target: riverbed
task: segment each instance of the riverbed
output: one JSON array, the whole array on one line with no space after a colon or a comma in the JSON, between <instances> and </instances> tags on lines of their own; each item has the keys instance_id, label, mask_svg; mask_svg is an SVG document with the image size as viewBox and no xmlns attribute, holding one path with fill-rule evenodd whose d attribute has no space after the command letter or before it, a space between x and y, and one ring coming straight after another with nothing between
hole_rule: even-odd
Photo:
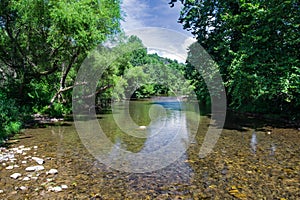
<instances>
[{"instance_id":1,"label":"riverbed","mask_svg":"<svg viewBox=\"0 0 300 200\"><path fill-rule=\"evenodd\" d=\"M155 152L172 141L174 132L178 135L181 142L174 149L176 155L167 153L167 157L177 157L169 164L161 164L153 168L150 161L148 170L135 174L125 162L118 169L113 163L109 165L98 157L91 154L90 150L75 127L74 122L68 121L47 124L42 128L32 128L24 130L15 141L10 141L9 147L1 148L0 158L0 199L7 199L279 199L300 199L300 130L296 128L282 127L278 125L271 125L260 120L232 118L227 119L221 134L211 153L204 157L199 157L199 151L203 142L209 126L218 126L211 120L209 115L204 115L195 120L190 109L186 111L179 108L176 102L161 102L138 101L130 103L130 116L133 120L142 130L131 132L141 135L127 135L126 130L126 119L123 128L119 128L121 122L116 122L116 115L125 109L121 106L115 107L116 111L97 115L97 119L103 131L113 145L108 155L118 157L118 149L124 149L132 154ZM26 171L27 167L39 165L33 157L42 159L43 170ZM159 110L150 115L151 107ZM20 173L20 177L14 178L10 177L16 173ZM49 173L50 169L57 170L56 173ZM145 166L141 164L139 170Z\"/></svg>"}]
</instances>

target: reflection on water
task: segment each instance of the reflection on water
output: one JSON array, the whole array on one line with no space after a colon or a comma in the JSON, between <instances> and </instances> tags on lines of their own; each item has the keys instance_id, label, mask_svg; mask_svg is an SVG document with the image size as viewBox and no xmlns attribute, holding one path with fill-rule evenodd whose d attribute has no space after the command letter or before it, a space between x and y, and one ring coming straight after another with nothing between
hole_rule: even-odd
<instances>
[{"instance_id":1,"label":"reflection on water","mask_svg":"<svg viewBox=\"0 0 300 200\"><path fill-rule=\"evenodd\" d=\"M272 143L271 146L270 151L271 149L270 155L273 156L275 155L276 148L275 144Z\"/></svg>"},{"instance_id":2,"label":"reflection on water","mask_svg":"<svg viewBox=\"0 0 300 200\"><path fill-rule=\"evenodd\" d=\"M11 148L22 145L29 147L38 146L38 150L33 148L27 155L17 154L15 164L20 167L7 171L6 166L0 165L0 190L4 190L0 195L0 199L139 199L300 199L300 147L300 131L296 129L280 128L275 128L267 126L246 126L236 119L230 122L233 128L237 125L243 129L228 128L223 130L219 139L211 154L204 158L199 159L199 150L211 121L208 117L202 116L199 122L193 113L194 105L182 105L178 110L178 104L169 105L161 102L130 102L130 114L135 124L148 126L144 131L138 130L142 137L136 137L126 134L117 126L112 114L103 114L98 116L100 124L108 138L114 145L109 152L112 158L120 156L120 148L132 153L154 153L161 147L166 147L168 140L178 141L177 145L169 150L165 157L172 155L171 150L186 149L176 161L159 170L145 173L129 173L115 170L94 158L83 145L72 122L67 126L52 126L26 130L23 138ZM24 181L11 179L10 174L19 172L25 175L25 167L37 164L35 163L22 164L26 156L35 156L45 159L45 171L41 171L37 180ZM48 191L46 185L61 185L66 184L69 188L57 193ZM58 174L50 177L45 172L53 168L58 169ZM121 105L115 111L121 115L125 107ZM25 185L28 189L23 191L18 188ZM258 128L253 133L253 127ZM269 130L273 134L268 134Z\"/></svg>"},{"instance_id":3,"label":"reflection on water","mask_svg":"<svg viewBox=\"0 0 300 200\"><path fill-rule=\"evenodd\" d=\"M256 133L257 132L253 131L250 144L252 153L256 154L254 153L256 153L257 140Z\"/></svg>"},{"instance_id":4,"label":"reflection on water","mask_svg":"<svg viewBox=\"0 0 300 200\"><path fill-rule=\"evenodd\" d=\"M162 100L147 103L139 102L130 102L127 108L128 102L118 103L118 105L113 105L114 109L114 118L121 131L109 132L110 127L105 127L109 122L106 123L104 119L99 121L103 124L104 133L108 132L108 137L112 137L116 139L113 141L118 143L113 145L107 155L101 154L101 161L103 157L109 158L104 161L114 168L120 170L143 173L160 169L165 167L180 159L188 160L185 153L189 145L189 141L193 140L193 135L189 129L186 114L181 103L173 99L168 98L166 102ZM130 135L140 141L139 149L134 147L136 144L132 143L132 139L129 139ZM145 115L148 115L151 121L147 121L143 120ZM141 124L146 125L144 130L139 128ZM116 109L119 107L123 109ZM130 116L131 120L128 119Z\"/></svg>"}]
</instances>

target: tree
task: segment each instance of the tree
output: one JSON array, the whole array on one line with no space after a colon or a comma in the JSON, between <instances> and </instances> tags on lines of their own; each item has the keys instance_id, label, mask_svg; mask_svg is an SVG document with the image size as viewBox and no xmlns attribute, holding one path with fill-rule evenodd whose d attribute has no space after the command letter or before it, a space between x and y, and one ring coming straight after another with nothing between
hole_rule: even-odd
<instances>
[{"instance_id":1,"label":"tree","mask_svg":"<svg viewBox=\"0 0 300 200\"><path fill-rule=\"evenodd\" d=\"M36 105L36 100L40 104L45 105L45 103L64 102L70 99L70 92L65 98L64 93L74 87L74 78L81 63L89 51L102 42L110 35L114 34L119 31L120 9L120 1L98 0L83 0L79 1L71 0L52 0L48 1L42 0L1 0L0 5L0 57L2 65L7 72L13 72L16 76L11 80L11 84L7 92L11 97L15 97L22 104L30 102Z\"/></svg>"},{"instance_id":2,"label":"tree","mask_svg":"<svg viewBox=\"0 0 300 200\"><path fill-rule=\"evenodd\" d=\"M222 0L210 1L180 0L183 6L179 20L183 25L184 28L190 30L197 37L198 41L214 59L217 63L226 87L228 99L231 108L246 111L269 113L284 113L288 115L300 109L300 82L299 47L300 37L299 30L299 2L295 0L287 1L255 0L250 2L242 0ZM170 5L174 4L178 0L171 0ZM194 79L202 79L193 76Z\"/></svg>"}]
</instances>

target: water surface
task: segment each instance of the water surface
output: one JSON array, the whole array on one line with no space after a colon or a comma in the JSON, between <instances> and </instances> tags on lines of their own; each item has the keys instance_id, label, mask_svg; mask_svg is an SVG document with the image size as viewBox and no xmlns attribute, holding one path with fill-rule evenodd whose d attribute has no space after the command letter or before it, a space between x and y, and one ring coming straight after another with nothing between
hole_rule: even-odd
<instances>
[{"instance_id":1,"label":"water surface","mask_svg":"<svg viewBox=\"0 0 300 200\"><path fill-rule=\"evenodd\" d=\"M146 130L132 130L132 135L124 133L118 126L112 113L102 114L97 116L102 129L114 146L108 153L112 158L120 157L120 148L132 153L151 153L167 145L173 139L175 134L180 141L174 149L179 152L183 152L173 163L161 169L152 172L142 173L131 173L116 170L104 164L93 157L82 143L72 122L65 122L59 126L48 126L44 128L28 129L20 135L19 142L12 144L10 148L21 146L29 147L38 146L38 148L29 150L27 155L37 156L45 159L45 171L41 172L36 181L13 180L9 176L16 171L26 175L24 169L31 164L30 158L27 164L20 163L26 155L17 155L15 163L21 167L8 170L1 166L0 189L4 191L0 195L1 199L112 199L282 199L300 199L300 193L300 147L300 133L298 129L274 127L268 126L261 122L242 123L243 121L236 118L228 121L212 153L203 158L199 158L199 150L209 125L214 125L208 116L201 116L199 124L191 112L194 105L188 105L190 111L183 111L176 102L161 102L137 101L130 103L130 115L135 123L140 126L147 126ZM66 184L69 188L58 193L47 191L47 184L57 185ZM58 174L50 177L45 172L52 168L58 169ZM24 191L15 188L25 185L28 189ZM125 108L119 105L120 113ZM165 156L174 156L170 152ZM48 182L49 177L53 179ZM126 167L130 166L123 163Z\"/></svg>"}]
</instances>

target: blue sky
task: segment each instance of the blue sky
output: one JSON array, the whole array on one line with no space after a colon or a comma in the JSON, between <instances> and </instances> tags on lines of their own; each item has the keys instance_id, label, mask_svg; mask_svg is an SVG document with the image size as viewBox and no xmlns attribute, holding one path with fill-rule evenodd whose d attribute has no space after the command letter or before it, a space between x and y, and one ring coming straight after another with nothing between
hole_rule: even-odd
<instances>
[{"instance_id":1,"label":"blue sky","mask_svg":"<svg viewBox=\"0 0 300 200\"><path fill-rule=\"evenodd\" d=\"M173 8L170 9L169 0L123 0L122 5L122 9L125 13L124 20L121 24L122 28L126 31L129 31L145 27L157 27L170 29L178 32L185 35L190 39L192 38L192 34L182 28L182 24L177 22L180 14L181 5L178 1ZM164 53L159 51L155 51L160 55L164 57L175 58L169 56L166 52ZM170 45L170 40L167 44ZM153 49L151 53L155 52ZM165 36L161 37L165 39ZM158 41L163 43L164 41ZM182 60L178 58L177 60Z\"/></svg>"},{"instance_id":2,"label":"blue sky","mask_svg":"<svg viewBox=\"0 0 300 200\"><path fill-rule=\"evenodd\" d=\"M175 30L181 32L185 34L191 35L190 33L183 29L181 24L177 22L180 14L181 4L177 2L174 7L171 9L168 3L168 0L123 0L122 8L126 15L125 17L125 21L122 22L122 26L125 30L129 30L138 28L143 27L161 27Z\"/></svg>"}]
</instances>

